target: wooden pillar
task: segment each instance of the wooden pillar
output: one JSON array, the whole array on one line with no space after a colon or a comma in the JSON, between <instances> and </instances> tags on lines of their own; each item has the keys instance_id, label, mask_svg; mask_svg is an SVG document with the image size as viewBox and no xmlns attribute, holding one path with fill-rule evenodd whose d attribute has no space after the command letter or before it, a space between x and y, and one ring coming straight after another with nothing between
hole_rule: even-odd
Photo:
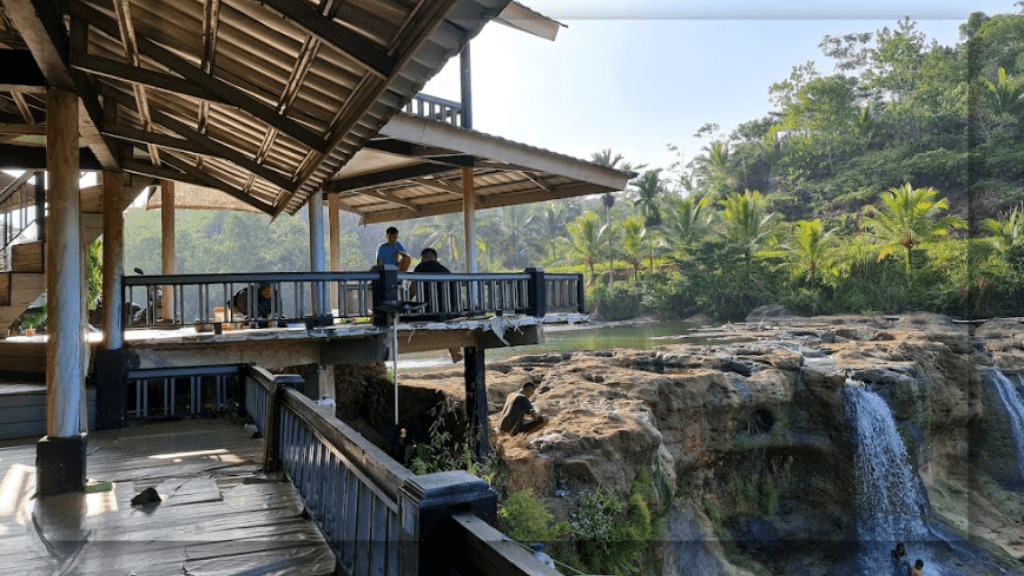
<instances>
[{"instance_id":1,"label":"wooden pillar","mask_svg":"<svg viewBox=\"0 0 1024 576\"><path fill-rule=\"evenodd\" d=\"M175 266L176 250L175 231L175 181L161 180L161 200L162 266L161 274L166 275L172 275L176 273ZM162 318L170 320L174 318L174 299L171 285L164 285L162 289L162 310L160 314Z\"/></svg>"},{"instance_id":2,"label":"wooden pillar","mask_svg":"<svg viewBox=\"0 0 1024 576\"><path fill-rule=\"evenodd\" d=\"M50 87L46 94L47 116L46 134L47 142L46 153L50 184L49 212L46 251L48 317L47 322L47 435L37 444L37 492L42 496L81 490L85 480L86 437L80 431L85 416L82 412L84 396L83 359L86 351L82 306L84 302L83 247L80 220L78 101L75 93Z\"/></svg>"},{"instance_id":3,"label":"wooden pillar","mask_svg":"<svg viewBox=\"0 0 1024 576\"><path fill-rule=\"evenodd\" d=\"M328 201L329 234L330 254L330 271L335 272L341 271L340 256L340 233L339 210L339 198L337 194L328 194ZM338 288L337 284L332 282L331 287L330 301L331 303L329 307L340 306Z\"/></svg>"},{"instance_id":4,"label":"wooden pillar","mask_svg":"<svg viewBox=\"0 0 1024 576\"><path fill-rule=\"evenodd\" d=\"M476 238L475 217L475 200L474 181L473 176L474 172L472 167L463 167L462 172L463 206L464 219L466 266L467 273L477 273L477 268Z\"/></svg>"},{"instance_id":5,"label":"wooden pillar","mask_svg":"<svg viewBox=\"0 0 1024 576\"><path fill-rule=\"evenodd\" d=\"M483 348L477 347L466 347L464 351L464 367L467 420L469 428L468 433L473 442L473 455L479 463L485 461L489 453L488 422L488 410L485 374L485 352Z\"/></svg>"},{"instance_id":6,"label":"wooden pillar","mask_svg":"<svg viewBox=\"0 0 1024 576\"><path fill-rule=\"evenodd\" d=\"M45 193L45 171L40 171L35 173L34 182L34 193L35 211L36 215L35 219L38 232L38 241L45 245L46 237L46 215L45 204L46 200Z\"/></svg>"},{"instance_id":7,"label":"wooden pillar","mask_svg":"<svg viewBox=\"0 0 1024 576\"><path fill-rule=\"evenodd\" d=\"M124 200L124 173L103 172L103 250L102 269L103 283L102 292L104 305L102 318L103 346L104 350L119 350L123 345L123 298L124 220L123 214Z\"/></svg>"},{"instance_id":8,"label":"wooden pillar","mask_svg":"<svg viewBox=\"0 0 1024 576\"><path fill-rule=\"evenodd\" d=\"M325 263L323 216L323 193L321 188L311 194L308 205L310 244L310 264L312 272L326 272ZM313 315L319 317L326 314L326 308L324 304L324 284L312 283L312 299Z\"/></svg>"},{"instance_id":9,"label":"wooden pillar","mask_svg":"<svg viewBox=\"0 0 1024 576\"><path fill-rule=\"evenodd\" d=\"M467 43L460 54L460 76L461 102L463 111L462 118L462 127L469 129L473 129L472 116L472 103L471 70L470 43Z\"/></svg>"}]
</instances>

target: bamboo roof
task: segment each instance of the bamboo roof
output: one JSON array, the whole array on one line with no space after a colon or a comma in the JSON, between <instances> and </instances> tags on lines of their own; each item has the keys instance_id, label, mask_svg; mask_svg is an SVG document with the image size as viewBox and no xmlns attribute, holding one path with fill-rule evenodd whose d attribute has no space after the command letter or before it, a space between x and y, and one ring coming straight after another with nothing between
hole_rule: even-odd
<instances>
[{"instance_id":1,"label":"bamboo roof","mask_svg":"<svg viewBox=\"0 0 1024 576\"><path fill-rule=\"evenodd\" d=\"M319 186L332 179L414 94L490 20L506 8L506 0L129 0L0 0L0 55L5 59L0 75L0 168L45 168L46 86L75 92L79 95L82 168L118 171L217 189L253 208L271 214L294 213Z\"/></svg>"}]
</instances>

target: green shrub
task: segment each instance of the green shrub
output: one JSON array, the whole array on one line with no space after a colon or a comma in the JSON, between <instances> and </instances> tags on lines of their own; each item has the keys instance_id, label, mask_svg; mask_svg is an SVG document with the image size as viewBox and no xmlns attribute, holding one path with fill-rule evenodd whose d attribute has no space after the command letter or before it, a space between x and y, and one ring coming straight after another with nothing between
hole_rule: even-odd
<instances>
[{"instance_id":1,"label":"green shrub","mask_svg":"<svg viewBox=\"0 0 1024 576\"><path fill-rule=\"evenodd\" d=\"M599 490L583 496L575 512L571 515L570 532L587 570L592 573L636 574L641 554L647 549L649 540L653 532L653 521L646 497L638 489L635 482L629 498L625 518L623 518L623 505L619 497L612 491Z\"/></svg>"},{"instance_id":2,"label":"green shrub","mask_svg":"<svg viewBox=\"0 0 1024 576\"><path fill-rule=\"evenodd\" d=\"M609 321L624 320L634 318L645 312L642 303L642 292L639 287L631 282L621 282L614 284L610 289L607 285L599 284L594 286L589 290L588 301L591 305L591 309L604 320Z\"/></svg>"},{"instance_id":3,"label":"green shrub","mask_svg":"<svg viewBox=\"0 0 1024 576\"><path fill-rule=\"evenodd\" d=\"M514 493L506 498L498 512L498 520L501 531L512 539L520 543L541 542L546 543L559 540L569 533L569 523L564 521L552 524L554 517L542 503L533 496L532 490L527 489Z\"/></svg>"}]
</instances>

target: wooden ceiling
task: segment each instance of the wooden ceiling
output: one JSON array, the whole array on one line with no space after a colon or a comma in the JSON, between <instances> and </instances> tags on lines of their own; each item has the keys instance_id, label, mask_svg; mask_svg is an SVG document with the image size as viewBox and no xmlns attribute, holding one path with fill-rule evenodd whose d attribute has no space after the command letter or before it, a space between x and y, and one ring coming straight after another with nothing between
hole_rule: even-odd
<instances>
[{"instance_id":1,"label":"wooden ceiling","mask_svg":"<svg viewBox=\"0 0 1024 576\"><path fill-rule=\"evenodd\" d=\"M0 168L45 168L46 85L79 93L83 169L111 170L217 188L268 214L294 213L326 181L332 178L437 71L506 6L504 0L0 0Z\"/></svg>"}]
</instances>

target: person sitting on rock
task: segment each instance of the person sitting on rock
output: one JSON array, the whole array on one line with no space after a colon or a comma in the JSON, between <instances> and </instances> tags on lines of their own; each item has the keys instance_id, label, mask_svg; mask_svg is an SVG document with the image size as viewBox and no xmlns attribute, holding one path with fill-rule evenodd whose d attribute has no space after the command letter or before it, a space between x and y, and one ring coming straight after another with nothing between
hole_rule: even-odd
<instances>
[{"instance_id":1,"label":"person sitting on rock","mask_svg":"<svg viewBox=\"0 0 1024 576\"><path fill-rule=\"evenodd\" d=\"M922 576L922 572L924 564L923 559L917 559L914 565L909 572L910 576Z\"/></svg>"},{"instance_id":2,"label":"person sitting on rock","mask_svg":"<svg viewBox=\"0 0 1024 576\"><path fill-rule=\"evenodd\" d=\"M544 426L547 422L546 418L540 414L533 406L530 397L536 392L536 385L531 382L527 382L517 391L510 394L507 398L501 413L500 432L509 435L528 434ZM525 418L529 415L530 419Z\"/></svg>"}]
</instances>

